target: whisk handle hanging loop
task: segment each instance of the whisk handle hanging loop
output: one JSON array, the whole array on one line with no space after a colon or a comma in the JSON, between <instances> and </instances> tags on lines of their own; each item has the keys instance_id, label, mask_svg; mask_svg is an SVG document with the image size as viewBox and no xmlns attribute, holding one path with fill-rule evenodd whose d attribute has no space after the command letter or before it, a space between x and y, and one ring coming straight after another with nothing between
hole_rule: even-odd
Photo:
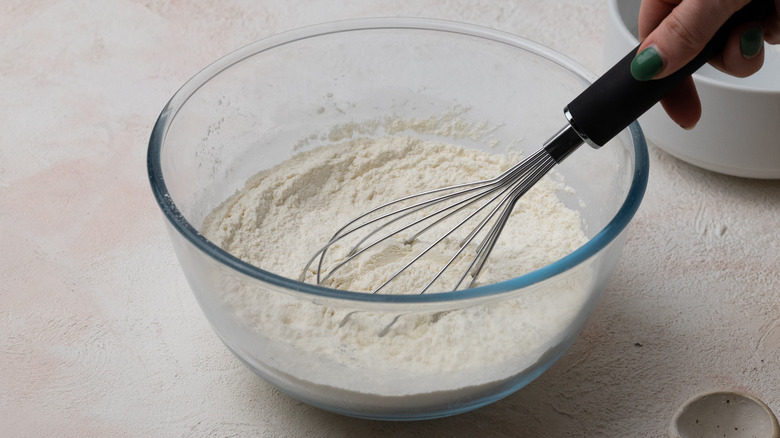
<instances>
[{"instance_id":1,"label":"whisk handle hanging loop","mask_svg":"<svg viewBox=\"0 0 780 438\"><path fill-rule=\"evenodd\" d=\"M638 82L631 74L630 67L639 47L635 48L570 103L565 109L566 115L573 127L584 141L594 148L599 148L614 137L658 102L667 94L716 55L723 50L731 32L737 25L748 22L761 21L775 11L775 0L754 0L733 15L717 32L701 52L690 62L673 74L664 78Z\"/></svg>"}]
</instances>

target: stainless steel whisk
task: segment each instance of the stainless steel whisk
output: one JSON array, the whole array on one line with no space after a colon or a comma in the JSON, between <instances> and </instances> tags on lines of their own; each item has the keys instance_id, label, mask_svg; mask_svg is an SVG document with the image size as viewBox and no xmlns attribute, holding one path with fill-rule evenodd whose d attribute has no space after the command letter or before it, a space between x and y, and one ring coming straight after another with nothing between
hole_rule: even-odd
<instances>
[{"instance_id":1,"label":"stainless steel whisk","mask_svg":"<svg viewBox=\"0 0 780 438\"><path fill-rule=\"evenodd\" d=\"M389 239L411 229L411 236L404 239L404 244L409 244L423 234L444 229L432 242L371 292L378 293L446 238L471 222L476 224L460 242L458 250L446 263L418 292L423 294L453 265L471 243L481 236L472 259L451 290L456 290L466 283L470 288L475 283L518 199L524 194L557 163L547 149L543 148L494 178L436 189L404 197L379 206L354 219L338 230L331 240L310 259L301 275L300 281L304 281L311 265L317 262L314 274L318 285L329 280L344 266ZM333 245L362 230L364 235L356 237L357 243L352 244L344 259L332 266L327 272L323 274L323 265L327 254ZM571 143L582 143L581 138L569 127L553 138L568 137ZM465 282L470 273L471 281Z\"/></svg>"},{"instance_id":2,"label":"stainless steel whisk","mask_svg":"<svg viewBox=\"0 0 780 438\"><path fill-rule=\"evenodd\" d=\"M568 124L552 137L537 151L495 178L431 190L402 198L377 207L359 216L340 228L328 242L313 255L301 272L300 281L304 281L312 274L317 284L324 284L336 275L343 267L376 248L383 242L405 232L411 234L403 243L410 244L421 235L444 227L445 231L374 289L372 294L381 291L441 242L469 224L475 224L461 241L457 251L418 292L423 294L464 256L471 243L476 243L474 254L450 291L473 286L483 268L517 201L547 173L584 143L598 149L618 134L680 83L722 50L732 30L740 23L760 20L774 11L774 0L754 0L731 17L696 57L683 68L666 78L642 82L634 79L630 72L630 66L639 46L633 50L565 107L564 111ZM349 237L355 240L344 258L328 269L325 263L329 250Z\"/></svg>"}]
</instances>

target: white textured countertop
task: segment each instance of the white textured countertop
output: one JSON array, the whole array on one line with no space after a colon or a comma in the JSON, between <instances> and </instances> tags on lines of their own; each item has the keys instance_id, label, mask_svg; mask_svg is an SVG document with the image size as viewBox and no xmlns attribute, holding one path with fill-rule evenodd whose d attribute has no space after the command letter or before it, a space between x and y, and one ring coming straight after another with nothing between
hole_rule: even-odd
<instances>
[{"instance_id":1,"label":"white textured countertop","mask_svg":"<svg viewBox=\"0 0 780 438\"><path fill-rule=\"evenodd\" d=\"M0 428L2 436L340 436L643 437L664 436L670 418L680 404L697 393L719 389L746 391L764 400L777 414L780 404L780 181L756 181L723 176L694 168L651 146L651 174L647 194L630 232L624 255L597 311L572 349L543 376L510 397L477 411L445 419L412 423L383 423L341 417L302 404L270 388L234 358L212 332L190 292L168 240L163 221L148 184L145 163L147 140L160 109L183 82L217 57L264 36L309 24L345 18L391 16L442 18L485 25L533 39L566 54L595 71L601 71L606 2L602 0L415 0L365 1L239 0L191 2L118 0L53 2L10 0L0 4L0 394Z\"/></svg>"}]
</instances>

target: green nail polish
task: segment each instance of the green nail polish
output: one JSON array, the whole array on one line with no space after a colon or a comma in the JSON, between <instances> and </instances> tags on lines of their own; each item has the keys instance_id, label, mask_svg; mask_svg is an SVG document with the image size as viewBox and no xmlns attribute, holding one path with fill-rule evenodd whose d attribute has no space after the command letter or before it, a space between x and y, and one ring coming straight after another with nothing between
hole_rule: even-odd
<instances>
[{"instance_id":1,"label":"green nail polish","mask_svg":"<svg viewBox=\"0 0 780 438\"><path fill-rule=\"evenodd\" d=\"M758 55L763 46L763 29L759 26L754 26L744 31L741 36L740 41L740 47L742 55L746 58L751 58Z\"/></svg>"},{"instance_id":2,"label":"green nail polish","mask_svg":"<svg viewBox=\"0 0 780 438\"><path fill-rule=\"evenodd\" d=\"M643 81L649 80L656 76L663 68L663 60L655 48L651 46L646 48L636 55L631 64L630 69L632 75L636 80Z\"/></svg>"}]
</instances>

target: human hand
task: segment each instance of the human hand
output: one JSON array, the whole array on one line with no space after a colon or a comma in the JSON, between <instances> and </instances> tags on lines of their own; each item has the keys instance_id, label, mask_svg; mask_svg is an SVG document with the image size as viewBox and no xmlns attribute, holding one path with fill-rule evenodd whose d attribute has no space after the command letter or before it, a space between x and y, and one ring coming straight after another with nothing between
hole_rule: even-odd
<instances>
[{"instance_id":1,"label":"human hand","mask_svg":"<svg viewBox=\"0 0 780 438\"><path fill-rule=\"evenodd\" d=\"M632 75L639 80L647 80L665 77L682 67L696 56L730 16L747 4L750 0L642 0L639 13L639 37L641 44L631 67ZM726 73L739 77L749 76L760 69L764 60L763 41L773 44L780 44L780 0L776 0L775 13L761 22L744 23L733 30L723 51L710 61L711 65ZM701 105L693 80L689 77L660 101L669 116L684 129L693 129L701 115Z\"/></svg>"}]
</instances>

